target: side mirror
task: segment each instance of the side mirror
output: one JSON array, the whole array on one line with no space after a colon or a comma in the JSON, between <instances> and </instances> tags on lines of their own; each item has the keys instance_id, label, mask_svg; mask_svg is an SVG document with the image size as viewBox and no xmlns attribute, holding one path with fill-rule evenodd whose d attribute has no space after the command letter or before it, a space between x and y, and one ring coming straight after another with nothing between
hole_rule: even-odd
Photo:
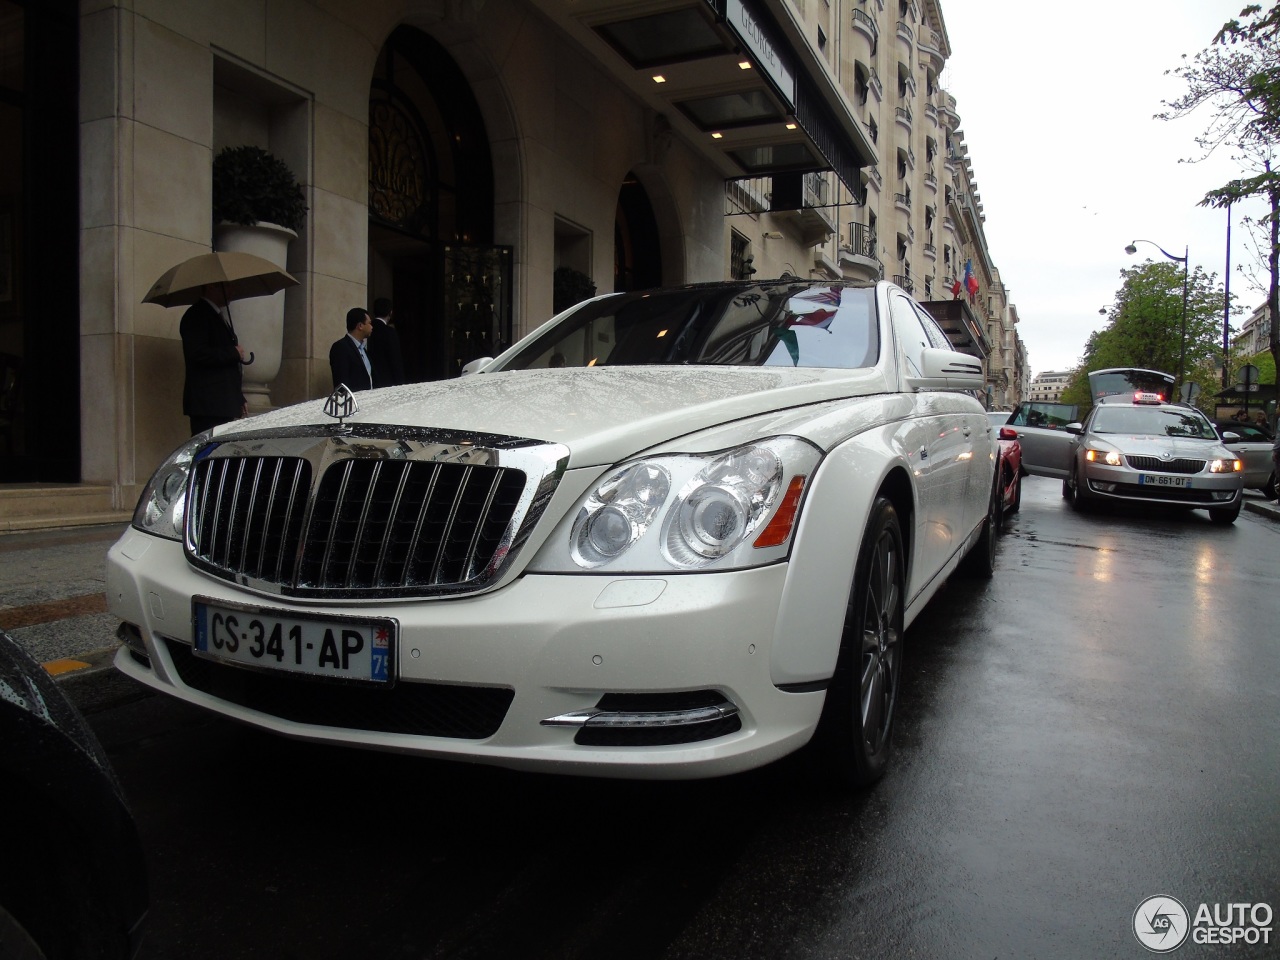
<instances>
[{"instance_id":1,"label":"side mirror","mask_svg":"<svg viewBox=\"0 0 1280 960\"><path fill-rule=\"evenodd\" d=\"M464 365L460 373L461 377L483 372L484 368L493 361L493 357L481 357L473 360Z\"/></svg>"},{"instance_id":2,"label":"side mirror","mask_svg":"<svg viewBox=\"0 0 1280 960\"><path fill-rule=\"evenodd\" d=\"M1075 435L1080 435L1083 431L1083 426L1081 422L1073 422L1066 425L1064 429L1069 433Z\"/></svg>"},{"instance_id":3,"label":"side mirror","mask_svg":"<svg viewBox=\"0 0 1280 960\"><path fill-rule=\"evenodd\" d=\"M1000 428L999 431L998 438L1002 440L1018 440L1018 432L1014 429L1006 426Z\"/></svg>"},{"instance_id":4,"label":"side mirror","mask_svg":"<svg viewBox=\"0 0 1280 960\"><path fill-rule=\"evenodd\" d=\"M1225 442L1237 442L1241 440L1241 436L1237 433L1233 431L1226 431L1222 433L1222 440Z\"/></svg>"},{"instance_id":5,"label":"side mirror","mask_svg":"<svg viewBox=\"0 0 1280 960\"><path fill-rule=\"evenodd\" d=\"M965 390L982 389L984 385L982 362L969 354L937 348L926 348L922 355L922 375L918 377L906 377L907 385L913 390Z\"/></svg>"}]
</instances>

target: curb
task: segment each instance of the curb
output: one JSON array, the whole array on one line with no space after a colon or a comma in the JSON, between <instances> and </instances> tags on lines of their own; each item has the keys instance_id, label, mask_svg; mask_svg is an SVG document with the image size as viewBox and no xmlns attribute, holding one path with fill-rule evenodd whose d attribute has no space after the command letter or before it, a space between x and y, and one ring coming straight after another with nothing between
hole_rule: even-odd
<instances>
[{"instance_id":1,"label":"curb","mask_svg":"<svg viewBox=\"0 0 1280 960\"><path fill-rule=\"evenodd\" d=\"M1273 520L1280 521L1280 503L1273 503L1268 501L1250 500L1246 499L1244 503L1244 508L1252 512L1268 517Z\"/></svg>"}]
</instances>

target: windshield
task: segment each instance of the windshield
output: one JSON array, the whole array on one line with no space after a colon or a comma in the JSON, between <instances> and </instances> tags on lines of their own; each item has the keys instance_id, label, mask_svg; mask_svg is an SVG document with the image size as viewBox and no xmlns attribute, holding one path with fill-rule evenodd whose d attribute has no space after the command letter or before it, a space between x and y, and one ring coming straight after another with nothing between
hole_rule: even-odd
<instances>
[{"instance_id":1,"label":"windshield","mask_svg":"<svg viewBox=\"0 0 1280 960\"><path fill-rule=\"evenodd\" d=\"M1163 436L1213 440L1217 440L1218 436L1211 423L1197 411L1155 407L1108 407L1097 407L1092 428L1093 433L1102 433Z\"/></svg>"},{"instance_id":2,"label":"windshield","mask_svg":"<svg viewBox=\"0 0 1280 960\"><path fill-rule=\"evenodd\" d=\"M1090 386L1090 390L1095 402L1105 397L1129 395L1130 399L1135 392L1157 393L1166 400L1171 398L1174 379L1172 375L1163 372L1134 368L1111 368L1089 372L1087 376Z\"/></svg>"},{"instance_id":3,"label":"windshield","mask_svg":"<svg viewBox=\"0 0 1280 960\"><path fill-rule=\"evenodd\" d=\"M673 364L854 368L874 366L880 353L874 287L798 284L735 286L711 285L678 290L619 294L586 303L492 369L529 369L570 366Z\"/></svg>"}]
</instances>

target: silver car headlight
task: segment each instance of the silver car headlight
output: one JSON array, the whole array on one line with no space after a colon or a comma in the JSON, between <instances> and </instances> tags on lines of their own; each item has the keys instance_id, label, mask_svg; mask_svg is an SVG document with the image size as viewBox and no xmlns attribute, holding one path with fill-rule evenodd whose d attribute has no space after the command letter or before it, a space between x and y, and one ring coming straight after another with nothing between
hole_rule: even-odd
<instances>
[{"instance_id":1,"label":"silver car headlight","mask_svg":"<svg viewBox=\"0 0 1280 960\"><path fill-rule=\"evenodd\" d=\"M1208 462L1208 468L1210 473L1229 473L1242 471L1243 467L1243 462L1238 459L1224 459L1213 459Z\"/></svg>"},{"instance_id":2,"label":"silver car headlight","mask_svg":"<svg viewBox=\"0 0 1280 960\"><path fill-rule=\"evenodd\" d=\"M1104 463L1111 466L1120 466L1123 462L1121 455L1118 451L1094 448L1090 448L1085 451L1085 459L1091 462L1095 462Z\"/></svg>"},{"instance_id":3,"label":"silver car headlight","mask_svg":"<svg viewBox=\"0 0 1280 960\"><path fill-rule=\"evenodd\" d=\"M183 536L186 496L189 476L197 454L210 441L210 435L205 433L193 438L175 450L154 473L142 493L134 512L132 524L140 530L164 538L181 541Z\"/></svg>"},{"instance_id":4,"label":"silver car headlight","mask_svg":"<svg viewBox=\"0 0 1280 960\"><path fill-rule=\"evenodd\" d=\"M786 556L807 484L819 462L822 453L808 442L794 437L775 437L713 454L682 454L651 457L625 463L609 471L576 506L567 537L556 536L546 543L529 568L536 572L665 572L706 568L735 569L773 562Z\"/></svg>"}]
</instances>

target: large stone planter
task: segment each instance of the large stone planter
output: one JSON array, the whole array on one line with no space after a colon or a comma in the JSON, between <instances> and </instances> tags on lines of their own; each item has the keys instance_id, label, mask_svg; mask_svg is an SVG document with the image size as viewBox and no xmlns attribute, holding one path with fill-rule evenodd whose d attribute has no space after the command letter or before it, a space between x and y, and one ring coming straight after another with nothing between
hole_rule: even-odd
<instances>
[{"instance_id":1,"label":"large stone planter","mask_svg":"<svg viewBox=\"0 0 1280 960\"><path fill-rule=\"evenodd\" d=\"M285 301L286 291L281 291L271 296L238 300L230 303L230 311L239 342L247 352L254 353L254 363L243 367L243 390L251 415L271 409L270 384L279 373L282 356ZM288 244L298 236L293 230L270 223L260 222L253 225L222 223L214 226L214 250L250 253L263 258L285 270Z\"/></svg>"}]
</instances>

